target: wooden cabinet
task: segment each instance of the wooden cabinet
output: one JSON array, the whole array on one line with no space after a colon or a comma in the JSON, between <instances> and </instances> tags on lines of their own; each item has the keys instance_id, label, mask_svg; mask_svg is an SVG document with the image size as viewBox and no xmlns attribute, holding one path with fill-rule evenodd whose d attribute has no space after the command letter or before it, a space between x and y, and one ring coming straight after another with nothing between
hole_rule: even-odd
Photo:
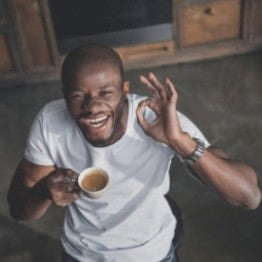
<instances>
[{"instance_id":1,"label":"wooden cabinet","mask_svg":"<svg viewBox=\"0 0 262 262\"><path fill-rule=\"evenodd\" d=\"M135 60L131 58L127 55L123 57L127 69L131 69L139 67L143 68L183 62L189 62L204 59L214 58L234 54L243 53L262 48L262 18L260 14L262 9L262 0L173 0L173 44L168 44L175 49L166 48L167 42L158 42L158 50L154 50L153 44L146 45L148 50L146 57L142 54ZM145 45L140 45L135 46L123 47L119 51L128 54L128 50L135 50L139 54L141 46L141 50L145 49ZM162 55L158 57L159 50L161 50Z\"/></svg>"},{"instance_id":2,"label":"wooden cabinet","mask_svg":"<svg viewBox=\"0 0 262 262\"><path fill-rule=\"evenodd\" d=\"M155 43L120 47L116 48L123 59L126 69L141 68L191 61L247 52L262 47L262 20L261 16L262 0L172 0L172 7L173 19L172 26L174 39ZM59 67L63 56L58 52L54 30L47 0L0 0L0 87L6 87L10 85L47 81L54 79L59 79Z\"/></svg>"}]
</instances>

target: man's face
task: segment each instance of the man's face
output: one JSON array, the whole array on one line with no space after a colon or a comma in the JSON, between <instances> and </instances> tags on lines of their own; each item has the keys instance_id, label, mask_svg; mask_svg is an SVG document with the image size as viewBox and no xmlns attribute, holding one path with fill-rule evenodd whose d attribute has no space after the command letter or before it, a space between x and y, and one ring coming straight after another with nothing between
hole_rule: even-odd
<instances>
[{"instance_id":1,"label":"man's face","mask_svg":"<svg viewBox=\"0 0 262 262\"><path fill-rule=\"evenodd\" d=\"M112 144L122 136L126 128L128 111L126 95L128 92L128 82L123 83L118 69L114 64L103 62L96 62L94 63L82 66L76 73L70 84L63 89L67 103L68 108L73 118L82 131L86 139L94 146L104 146Z\"/></svg>"}]
</instances>

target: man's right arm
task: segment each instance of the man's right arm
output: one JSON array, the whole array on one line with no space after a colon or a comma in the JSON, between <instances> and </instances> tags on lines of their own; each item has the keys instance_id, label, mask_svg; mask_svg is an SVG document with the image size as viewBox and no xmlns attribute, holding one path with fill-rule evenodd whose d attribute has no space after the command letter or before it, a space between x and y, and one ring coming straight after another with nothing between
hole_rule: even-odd
<instances>
[{"instance_id":1,"label":"man's right arm","mask_svg":"<svg viewBox=\"0 0 262 262\"><path fill-rule=\"evenodd\" d=\"M75 182L77 174L68 169L62 169L51 166L36 165L23 158L16 170L8 192L8 202L11 216L18 220L22 220L37 219L43 216L52 202L58 206L65 206L78 198L78 194L75 190ZM65 177L69 177L73 182L66 182L69 180L65 180Z\"/></svg>"}]
</instances>

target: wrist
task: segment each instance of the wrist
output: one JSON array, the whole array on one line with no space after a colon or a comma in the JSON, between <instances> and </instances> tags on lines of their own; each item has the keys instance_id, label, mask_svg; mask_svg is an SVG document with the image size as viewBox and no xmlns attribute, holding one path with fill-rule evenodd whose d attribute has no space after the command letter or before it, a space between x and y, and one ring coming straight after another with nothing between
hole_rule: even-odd
<instances>
[{"instance_id":1,"label":"wrist","mask_svg":"<svg viewBox=\"0 0 262 262\"><path fill-rule=\"evenodd\" d=\"M184 157L186 156L182 156L179 154L177 154L177 156L180 160L181 161L185 164L189 166L191 166L195 164L199 158L201 158L203 154L205 147L205 143L201 139L195 138L191 138L196 142L196 146L195 149L192 154L189 154L191 155Z\"/></svg>"},{"instance_id":2,"label":"wrist","mask_svg":"<svg viewBox=\"0 0 262 262\"><path fill-rule=\"evenodd\" d=\"M191 138L189 134L185 132L182 132L180 136L173 140L170 146L173 150L183 158L185 158L191 156L194 152L197 146L197 142L192 138Z\"/></svg>"}]
</instances>

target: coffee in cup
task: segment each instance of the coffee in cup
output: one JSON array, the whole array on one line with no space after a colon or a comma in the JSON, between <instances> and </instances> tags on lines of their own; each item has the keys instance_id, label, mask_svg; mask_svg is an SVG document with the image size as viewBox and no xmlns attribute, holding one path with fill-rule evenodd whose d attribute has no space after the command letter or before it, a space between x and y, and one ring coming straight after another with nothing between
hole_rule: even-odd
<instances>
[{"instance_id":1,"label":"coffee in cup","mask_svg":"<svg viewBox=\"0 0 262 262\"><path fill-rule=\"evenodd\" d=\"M105 191L108 185L109 179L109 177L106 171L101 168L95 167L90 167L92 168L88 168L81 172L78 178L78 183L80 187L87 196L91 198L97 198L101 196Z\"/></svg>"}]
</instances>

